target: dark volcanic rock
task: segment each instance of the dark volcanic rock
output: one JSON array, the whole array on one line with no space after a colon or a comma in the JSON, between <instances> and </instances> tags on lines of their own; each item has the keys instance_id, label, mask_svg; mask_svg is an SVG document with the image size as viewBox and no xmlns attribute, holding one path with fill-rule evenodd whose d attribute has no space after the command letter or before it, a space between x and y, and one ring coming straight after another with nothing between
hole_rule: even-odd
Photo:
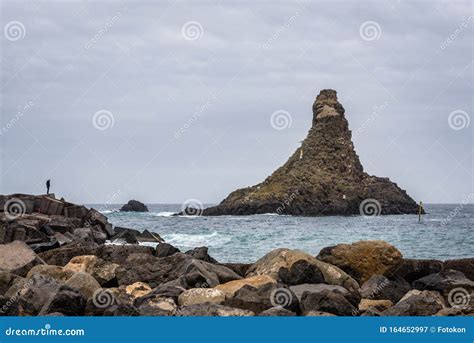
<instances>
[{"instance_id":1,"label":"dark volcanic rock","mask_svg":"<svg viewBox=\"0 0 474 343\"><path fill-rule=\"evenodd\" d=\"M390 269L386 271L384 275L390 279L395 278L395 279L402 278L406 280L410 284L414 281L425 276L441 271L443 264L443 262L436 260L410 259L402 259L402 261Z\"/></svg>"},{"instance_id":2,"label":"dark volcanic rock","mask_svg":"<svg viewBox=\"0 0 474 343\"><path fill-rule=\"evenodd\" d=\"M64 285L59 287L57 291L49 300L43 307L39 314L40 315L44 315L56 312L59 312L67 316L79 316L84 315L84 312L86 304L86 300L84 296L77 290L68 286Z\"/></svg>"},{"instance_id":3,"label":"dark volcanic rock","mask_svg":"<svg viewBox=\"0 0 474 343\"><path fill-rule=\"evenodd\" d=\"M392 307L382 312L382 316L430 316L435 315L439 311L444 308L444 302L440 294L434 291L421 291L413 290L408 293L396 304Z\"/></svg>"},{"instance_id":4,"label":"dark volcanic rock","mask_svg":"<svg viewBox=\"0 0 474 343\"><path fill-rule=\"evenodd\" d=\"M354 148L344 109L337 99L336 90L322 90L313 105L313 123L308 135L302 144L283 166L278 169L262 183L234 191L217 206L205 209L203 215L243 215L269 213L312 216L321 215L346 215L359 214L362 201L366 199L376 199L381 206L376 212L383 214L417 213L418 206L413 199L408 196L406 192L388 179L369 175L365 173Z\"/></svg>"},{"instance_id":5,"label":"dark volcanic rock","mask_svg":"<svg viewBox=\"0 0 474 343\"><path fill-rule=\"evenodd\" d=\"M330 313L341 316L351 316L357 312L356 308L343 296L340 294L326 289L320 292L304 292L301 299L301 309L304 314L310 311L321 311Z\"/></svg>"},{"instance_id":6,"label":"dark volcanic rock","mask_svg":"<svg viewBox=\"0 0 474 343\"><path fill-rule=\"evenodd\" d=\"M38 254L39 257L44 260L47 264L61 266L65 266L73 257L85 255L96 255L97 249L98 248L97 244L89 242L75 242L77 243L70 244L51 250Z\"/></svg>"},{"instance_id":7,"label":"dark volcanic rock","mask_svg":"<svg viewBox=\"0 0 474 343\"><path fill-rule=\"evenodd\" d=\"M157 245L155 253L155 256L160 257L165 257L173 255L175 253L179 252L181 251L170 244L166 243L161 243Z\"/></svg>"},{"instance_id":8,"label":"dark volcanic rock","mask_svg":"<svg viewBox=\"0 0 474 343\"><path fill-rule=\"evenodd\" d=\"M176 316L253 316L254 314L253 312L236 308L234 308L217 304L200 304L182 307L176 312Z\"/></svg>"},{"instance_id":9,"label":"dark volcanic rock","mask_svg":"<svg viewBox=\"0 0 474 343\"><path fill-rule=\"evenodd\" d=\"M456 288L461 288L468 292L474 291L474 281L469 280L462 272L455 270L451 270L447 269L449 270L444 270L438 273L432 274L419 279L413 282L413 288L420 290L430 290L437 291L444 295L444 296L448 296L449 292Z\"/></svg>"},{"instance_id":10,"label":"dark volcanic rock","mask_svg":"<svg viewBox=\"0 0 474 343\"><path fill-rule=\"evenodd\" d=\"M208 248L206 247L198 247L191 250L186 252L186 253L196 259L211 263L217 263L217 261L208 254Z\"/></svg>"},{"instance_id":11,"label":"dark volcanic rock","mask_svg":"<svg viewBox=\"0 0 474 343\"><path fill-rule=\"evenodd\" d=\"M129 202L121 207L120 211L129 212L148 212L148 209L146 205L136 200L130 200Z\"/></svg>"},{"instance_id":12,"label":"dark volcanic rock","mask_svg":"<svg viewBox=\"0 0 474 343\"><path fill-rule=\"evenodd\" d=\"M452 269L452 270L456 270L461 272L468 278L473 281L474 281L474 258L466 258L462 259L448 260L443 263L443 270Z\"/></svg>"},{"instance_id":13,"label":"dark volcanic rock","mask_svg":"<svg viewBox=\"0 0 474 343\"><path fill-rule=\"evenodd\" d=\"M327 290L341 295L347 299L353 306L357 307L361 299L361 297L357 291L350 292L342 286L319 283L320 284L303 284L290 287L290 290L295 294L297 298L301 301L302 297L305 292L312 293L319 293Z\"/></svg>"},{"instance_id":14,"label":"dark volcanic rock","mask_svg":"<svg viewBox=\"0 0 474 343\"><path fill-rule=\"evenodd\" d=\"M252 265L253 264L239 263L224 263L220 264L232 270L242 277L245 277L246 274L249 269Z\"/></svg>"},{"instance_id":15,"label":"dark volcanic rock","mask_svg":"<svg viewBox=\"0 0 474 343\"><path fill-rule=\"evenodd\" d=\"M362 298L366 299L379 300L389 300L396 304L410 289L410 285L403 279L394 280L390 280L382 275L374 275L367 281L362 285L359 291Z\"/></svg>"},{"instance_id":16,"label":"dark volcanic rock","mask_svg":"<svg viewBox=\"0 0 474 343\"><path fill-rule=\"evenodd\" d=\"M292 265L288 268L280 268L278 275L279 279L284 283L288 285L311 284L325 283L324 277L319 268L305 260L299 260Z\"/></svg>"},{"instance_id":17,"label":"dark volcanic rock","mask_svg":"<svg viewBox=\"0 0 474 343\"><path fill-rule=\"evenodd\" d=\"M296 313L286 309L282 307L273 307L271 308L266 310L260 313L259 316L294 316L298 315Z\"/></svg>"}]
</instances>

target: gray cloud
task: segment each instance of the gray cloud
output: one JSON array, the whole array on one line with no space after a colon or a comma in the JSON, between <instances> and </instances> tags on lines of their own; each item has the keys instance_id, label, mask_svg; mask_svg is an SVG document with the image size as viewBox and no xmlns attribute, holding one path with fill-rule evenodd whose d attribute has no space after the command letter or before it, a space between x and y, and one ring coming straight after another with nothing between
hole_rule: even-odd
<instances>
[{"instance_id":1,"label":"gray cloud","mask_svg":"<svg viewBox=\"0 0 474 343\"><path fill-rule=\"evenodd\" d=\"M305 136L311 124L311 105L320 89L333 88L337 90L354 134L355 147L368 173L390 177L415 198L427 202L463 202L473 190L472 124L461 130L453 130L448 123L450 112L463 109L473 121L472 6L468 0L452 2L400 1L333 2L309 1L273 4L214 2L97 2L2 2L2 29L11 21L20 21L25 27L25 38L11 42L5 34L1 37L2 92L1 171L0 193L25 192L43 192L43 182L51 177L55 193L76 202L105 202L120 190L116 203L134 198L149 202L179 203L189 198L197 198L204 202L218 202L233 189L259 182L286 160ZM292 127L277 132L270 124L270 115L277 110L287 110L292 117ZM96 130L91 119L100 109L113 113L114 125L106 130ZM365 41L359 33L360 25L372 20L380 26L380 37ZM183 39L182 25L195 20L202 26L202 36L195 40Z\"/></svg>"}]
</instances>

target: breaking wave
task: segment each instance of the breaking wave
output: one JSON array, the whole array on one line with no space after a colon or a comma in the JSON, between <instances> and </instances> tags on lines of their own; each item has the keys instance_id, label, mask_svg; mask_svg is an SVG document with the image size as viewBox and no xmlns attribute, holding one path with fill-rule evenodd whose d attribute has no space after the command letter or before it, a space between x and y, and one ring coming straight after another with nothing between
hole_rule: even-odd
<instances>
[{"instance_id":1,"label":"breaking wave","mask_svg":"<svg viewBox=\"0 0 474 343\"><path fill-rule=\"evenodd\" d=\"M230 237L214 232L210 234L185 234L177 233L165 235L162 236L165 241L170 244L178 246L193 247L206 246L210 247L215 246L219 246L228 243L231 239Z\"/></svg>"}]
</instances>

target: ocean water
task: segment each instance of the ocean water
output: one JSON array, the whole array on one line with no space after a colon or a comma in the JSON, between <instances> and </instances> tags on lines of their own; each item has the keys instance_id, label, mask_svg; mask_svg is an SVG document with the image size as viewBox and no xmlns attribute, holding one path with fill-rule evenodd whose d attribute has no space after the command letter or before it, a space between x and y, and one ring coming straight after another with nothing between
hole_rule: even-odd
<instances>
[{"instance_id":1,"label":"ocean water","mask_svg":"<svg viewBox=\"0 0 474 343\"><path fill-rule=\"evenodd\" d=\"M283 247L302 250L315 255L324 247L342 243L349 243L361 240L370 240L379 239L384 240L396 246L406 258L452 259L457 258L474 257L474 204L455 205L437 204L425 205L426 213L419 224L417 215L397 215L370 217L355 216L307 217L282 216L270 214L264 215L207 217L203 216L187 217L171 216L181 210L181 205L148 205L149 213L133 213L119 212L120 205L96 205L88 205L97 209L106 215L113 225L157 232L169 243L184 251L200 246L207 246L211 256L221 262L254 262L272 249Z\"/></svg>"}]
</instances>

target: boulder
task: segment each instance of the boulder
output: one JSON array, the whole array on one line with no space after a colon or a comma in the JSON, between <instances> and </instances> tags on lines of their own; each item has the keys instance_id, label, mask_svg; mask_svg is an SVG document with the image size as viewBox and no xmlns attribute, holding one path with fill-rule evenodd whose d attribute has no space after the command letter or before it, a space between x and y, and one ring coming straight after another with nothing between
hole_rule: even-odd
<instances>
[{"instance_id":1,"label":"boulder","mask_svg":"<svg viewBox=\"0 0 474 343\"><path fill-rule=\"evenodd\" d=\"M398 249L386 242L380 241L361 241L350 244L339 244L335 246L323 248L317 257L320 260L339 267L355 279L360 283L364 283L372 276L378 274L382 275L388 270L398 264L402 261L402 255Z\"/></svg>"},{"instance_id":2,"label":"boulder","mask_svg":"<svg viewBox=\"0 0 474 343\"><path fill-rule=\"evenodd\" d=\"M130 200L127 204L123 205L120 209L120 211L127 212L148 212L148 209L146 205L136 200Z\"/></svg>"},{"instance_id":3,"label":"boulder","mask_svg":"<svg viewBox=\"0 0 474 343\"><path fill-rule=\"evenodd\" d=\"M45 315L57 312L59 312L67 316L80 316L84 315L84 313L86 302L86 298L77 290L66 285L61 285L57 290L49 299L44 305L39 314L40 315Z\"/></svg>"},{"instance_id":4,"label":"boulder","mask_svg":"<svg viewBox=\"0 0 474 343\"><path fill-rule=\"evenodd\" d=\"M430 316L434 315L444 308L445 304L443 298L438 292L432 291L427 291L411 290L396 304L381 313L385 316Z\"/></svg>"},{"instance_id":5,"label":"boulder","mask_svg":"<svg viewBox=\"0 0 474 343\"><path fill-rule=\"evenodd\" d=\"M198 304L189 306L181 307L176 311L176 316L210 316L217 317L240 316L254 316L254 313L251 311L235 308L225 306L218 304Z\"/></svg>"},{"instance_id":6,"label":"boulder","mask_svg":"<svg viewBox=\"0 0 474 343\"><path fill-rule=\"evenodd\" d=\"M217 286L220 283L224 283L233 280L240 279L241 277L226 267L209 263L194 259L188 255L180 253L176 253L168 257L160 258L155 262L137 264L131 263L120 266L116 271L117 278L119 285L131 284L138 281L147 282L151 287L155 287L160 284L177 279L181 276L194 273L201 275L209 287Z\"/></svg>"},{"instance_id":7,"label":"boulder","mask_svg":"<svg viewBox=\"0 0 474 343\"><path fill-rule=\"evenodd\" d=\"M474 306L467 306L463 307L455 307L445 308L436 313L435 316L473 316L474 314Z\"/></svg>"},{"instance_id":8,"label":"boulder","mask_svg":"<svg viewBox=\"0 0 474 343\"><path fill-rule=\"evenodd\" d=\"M474 291L474 281L469 280L462 272L455 270L448 270L450 269L426 276L413 282L413 288L420 290L429 290L438 291L446 297L448 297L449 294L453 289L462 288L467 294Z\"/></svg>"},{"instance_id":9,"label":"boulder","mask_svg":"<svg viewBox=\"0 0 474 343\"><path fill-rule=\"evenodd\" d=\"M19 241L14 241L14 242L2 245L0 245L0 269L1 269L20 276L25 276L32 267L38 264L42 263L41 259L37 256L35 252L23 242Z\"/></svg>"},{"instance_id":10,"label":"boulder","mask_svg":"<svg viewBox=\"0 0 474 343\"><path fill-rule=\"evenodd\" d=\"M388 270L383 274L390 279L404 279L410 284L414 281L425 276L441 271L444 262L437 260L411 259L402 259L402 261Z\"/></svg>"},{"instance_id":11,"label":"boulder","mask_svg":"<svg viewBox=\"0 0 474 343\"><path fill-rule=\"evenodd\" d=\"M290 289L281 287L274 283L268 283L257 288L247 285L244 286L237 291L234 296L224 301L223 305L235 308L252 311L257 315L264 311L273 307L279 306L294 312L300 312L298 299L294 293Z\"/></svg>"},{"instance_id":12,"label":"boulder","mask_svg":"<svg viewBox=\"0 0 474 343\"><path fill-rule=\"evenodd\" d=\"M305 292L314 293L318 293L327 290L341 295L345 297L352 305L356 307L359 303L361 298L357 291L350 292L342 286L335 285L321 284L300 284L302 285L290 286L290 290L294 293L300 302L301 302L302 297Z\"/></svg>"},{"instance_id":13,"label":"boulder","mask_svg":"<svg viewBox=\"0 0 474 343\"><path fill-rule=\"evenodd\" d=\"M156 246L156 250L155 255L157 257L165 257L170 256L178 252L180 252L181 251L170 244L166 243L161 243Z\"/></svg>"},{"instance_id":14,"label":"boulder","mask_svg":"<svg viewBox=\"0 0 474 343\"><path fill-rule=\"evenodd\" d=\"M113 305L104 309L103 314L103 316L139 316L140 312L134 306L127 304L121 304L119 305Z\"/></svg>"},{"instance_id":15,"label":"boulder","mask_svg":"<svg viewBox=\"0 0 474 343\"><path fill-rule=\"evenodd\" d=\"M389 300L378 300L366 299L362 299L358 306L359 311L365 311L369 309L369 308L373 308L379 311L383 311L393 306L393 302Z\"/></svg>"},{"instance_id":16,"label":"boulder","mask_svg":"<svg viewBox=\"0 0 474 343\"><path fill-rule=\"evenodd\" d=\"M294 316L298 315L296 313L286 309L282 307L273 307L271 308L261 312L259 315L260 316Z\"/></svg>"},{"instance_id":17,"label":"boulder","mask_svg":"<svg viewBox=\"0 0 474 343\"><path fill-rule=\"evenodd\" d=\"M16 300L14 299L0 295L0 316L18 316L20 312L19 306Z\"/></svg>"},{"instance_id":18,"label":"boulder","mask_svg":"<svg viewBox=\"0 0 474 343\"><path fill-rule=\"evenodd\" d=\"M243 263L222 263L220 264L232 270L242 277L246 277L245 276L248 270L252 265L253 264Z\"/></svg>"},{"instance_id":19,"label":"boulder","mask_svg":"<svg viewBox=\"0 0 474 343\"><path fill-rule=\"evenodd\" d=\"M448 269L456 270L461 272L469 279L473 281L474 281L474 258L463 258L465 259L460 259L450 260L444 261L443 266L443 270L450 270Z\"/></svg>"},{"instance_id":20,"label":"boulder","mask_svg":"<svg viewBox=\"0 0 474 343\"><path fill-rule=\"evenodd\" d=\"M114 282L116 283L116 277L115 272L119 265L111 262L105 261L93 255L85 255L83 256L74 256L64 268L64 269L73 271L74 272L84 272L88 273L94 277L101 286L109 285Z\"/></svg>"},{"instance_id":21,"label":"boulder","mask_svg":"<svg viewBox=\"0 0 474 343\"><path fill-rule=\"evenodd\" d=\"M206 247L198 247L194 249L188 251L185 253L196 259L204 261L210 263L218 263L217 261L208 254L208 248Z\"/></svg>"},{"instance_id":22,"label":"boulder","mask_svg":"<svg viewBox=\"0 0 474 343\"><path fill-rule=\"evenodd\" d=\"M123 264L126 260L129 255L134 253L138 253L152 255L154 254L154 249L153 247L137 245L103 245L99 246L95 255L100 258L107 261L119 264ZM87 255L86 253L81 255Z\"/></svg>"},{"instance_id":23,"label":"boulder","mask_svg":"<svg viewBox=\"0 0 474 343\"><path fill-rule=\"evenodd\" d=\"M8 290L15 282L15 280L20 278L22 278L5 270L0 270L0 295L4 295Z\"/></svg>"},{"instance_id":24,"label":"boulder","mask_svg":"<svg viewBox=\"0 0 474 343\"><path fill-rule=\"evenodd\" d=\"M178 298L178 306L188 306L197 304L208 303L214 303L219 304L225 301L226 297L224 292L214 288L194 288L185 291L180 294Z\"/></svg>"},{"instance_id":25,"label":"boulder","mask_svg":"<svg viewBox=\"0 0 474 343\"><path fill-rule=\"evenodd\" d=\"M65 282L74 275L74 272L69 270L65 270L63 267L51 265L38 265L30 269L26 277L30 278L34 275L41 275L50 277L58 281L63 283Z\"/></svg>"},{"instance_id":26,"label":"boulder","mask_svg":"<svg viewBox=\"0 0 474 343\"><path fill-rule=\"evenodd\" d=\"M83 294L86 299L91 298L97 290L101 288L100 284L89 274L84 272L77 272L66 281L66 285L78 290Z\"/></svg>"},{"instance_id":27,"label":"boulder","mask_svg":"<svg viewBox=\"0 0 474 343\"><path fill-rule=\"evenodd\" d=\"M50 277L39 275L34 275L19 289L17 289L18 295L13 295L18 297L18 302L20 306L20 310L23 315L29 315L34 316L38 314L44 306L55 293L61 285L58 281Z\"/></svg>"},{"instance_id":28,"label":"boulder","mask_svg":"<svg viewBox=\"0 0 474 343\"><path fill-rule=\"evenodd\" d=\"M324 282L331 284L340 285L351 291L358 289L359 287L358 283L351 277L338 267L332 265L319 260L308 254L302 251L279 248L268 253L252 265L247 272L247 277L259 275L268 275L277 280L279 279L279 272L281 268L289 269L296 261L304 260L317 267L321 272L324 277Z\"/></svg>"},{"instance_id":29,"label":"boulder","mask_svg":"<svg viewBox=\"0 0 474 343\"><path fill-rule=\"evenodd\" d=\"M136 235L130 230L125 230L116 234L112 237L111 238L111 242L115 244L138 244L138 240Z\"/></svg>"},{"instance_id":30,"label":"boulder","mask_svg":"<svg viewBox=\"0 0 474 343\"><path fill-rule=\"evenodd\" d=\"M301 298L301 309L304 314L310 311L319 311L331 313L340 316L351 316L358 312L356 309L345 297L338 293L326 289L319 292L304 292Z\"/></svg>"},{"instance_id":31,"label":"boulder","mask_svg":"<svg viewBox=\"0 0 474 343\"><path fill-rule=\"evenodd\" d=\"M310 284L314 284L321 283L325 282L324 277L319 268L314 264L305 260L300 260L293 263L289 268L281 267L278 273L279 280L284 283L288 285Z\"/></svg>"},{"instance_id":32,"label":"boulder","mask_svg":"<svg viewBox=\"0 0 474 343\"><path fill-rule=\"evenodd\" d=\"M175 314L177 309L176 304L173 299L159 296L151 296L146 298L146 300L142 301L138 309L141 316L171 316Z\"/></svg>"},{"instance_id":33,"label":"boulder","mask_svg":"<svg viewBox=\"0 0 474 343\"><path fill-rule=\"evenodd\" d=\"M384 276L380 275L374 275L367 281L363 284L359 291L361 297L366 299L381 300L389 300L396 304L411 288L410 285L403 279L394 280L390 280Z\"/></svg>"},{"instance_id":34,"label":"boulder","mask_svg":"<svg viewBox=\"0 0 474 343\"><path fill-rule=\"evenodd\" d=\"M145 295L149 294L152 290L152 289L148 284L141 282L136 282L136 283L126 286L125 285L125 290L126 294L130 295L131 298L134 299L145 296Z\"/></svg>"},{"instance_id":35,"label":"boulder","mask_svg":"<svg viewBox=\"0 0 474 343\"><path fill-rule=\"evenodd\" d=\"M151 292L141 297L137 298L134 302L135 306L139 307L143 303L147 301L151 298L159 297L172 299L176 304L178 301L179 295L186 290L186 289L178 285L173 281L161 285L152 290Z\"/></svg>"},{"instance_id":36,"label":"boulder","mask_svg":"<svg viewBox=\"0 0 474 343\"><path fill-rule=\"evenodd\" d=\"M244 286L247 285L257 288L265 284L270 283L276 283L275 279L267 275L258 275L238 280L230 281L226 283L218 285L215 288L223 292L228 298L233 297L236 292Z\"/></svg>"},{"instance_id":37,"label":"boulder","mask_svg":"<svg viewBox=\"0 0 474 343\"><path fill-rule=\"evenodd\" d=\"M98 248L97 244L91 242L87 243L83 242L78 242L70 244L55 249L40 253L38 256L46 262L47 264L61 266L65 266L72 258L76 256L87 255L96 255Z\"/></svg>"}]
</instances>

